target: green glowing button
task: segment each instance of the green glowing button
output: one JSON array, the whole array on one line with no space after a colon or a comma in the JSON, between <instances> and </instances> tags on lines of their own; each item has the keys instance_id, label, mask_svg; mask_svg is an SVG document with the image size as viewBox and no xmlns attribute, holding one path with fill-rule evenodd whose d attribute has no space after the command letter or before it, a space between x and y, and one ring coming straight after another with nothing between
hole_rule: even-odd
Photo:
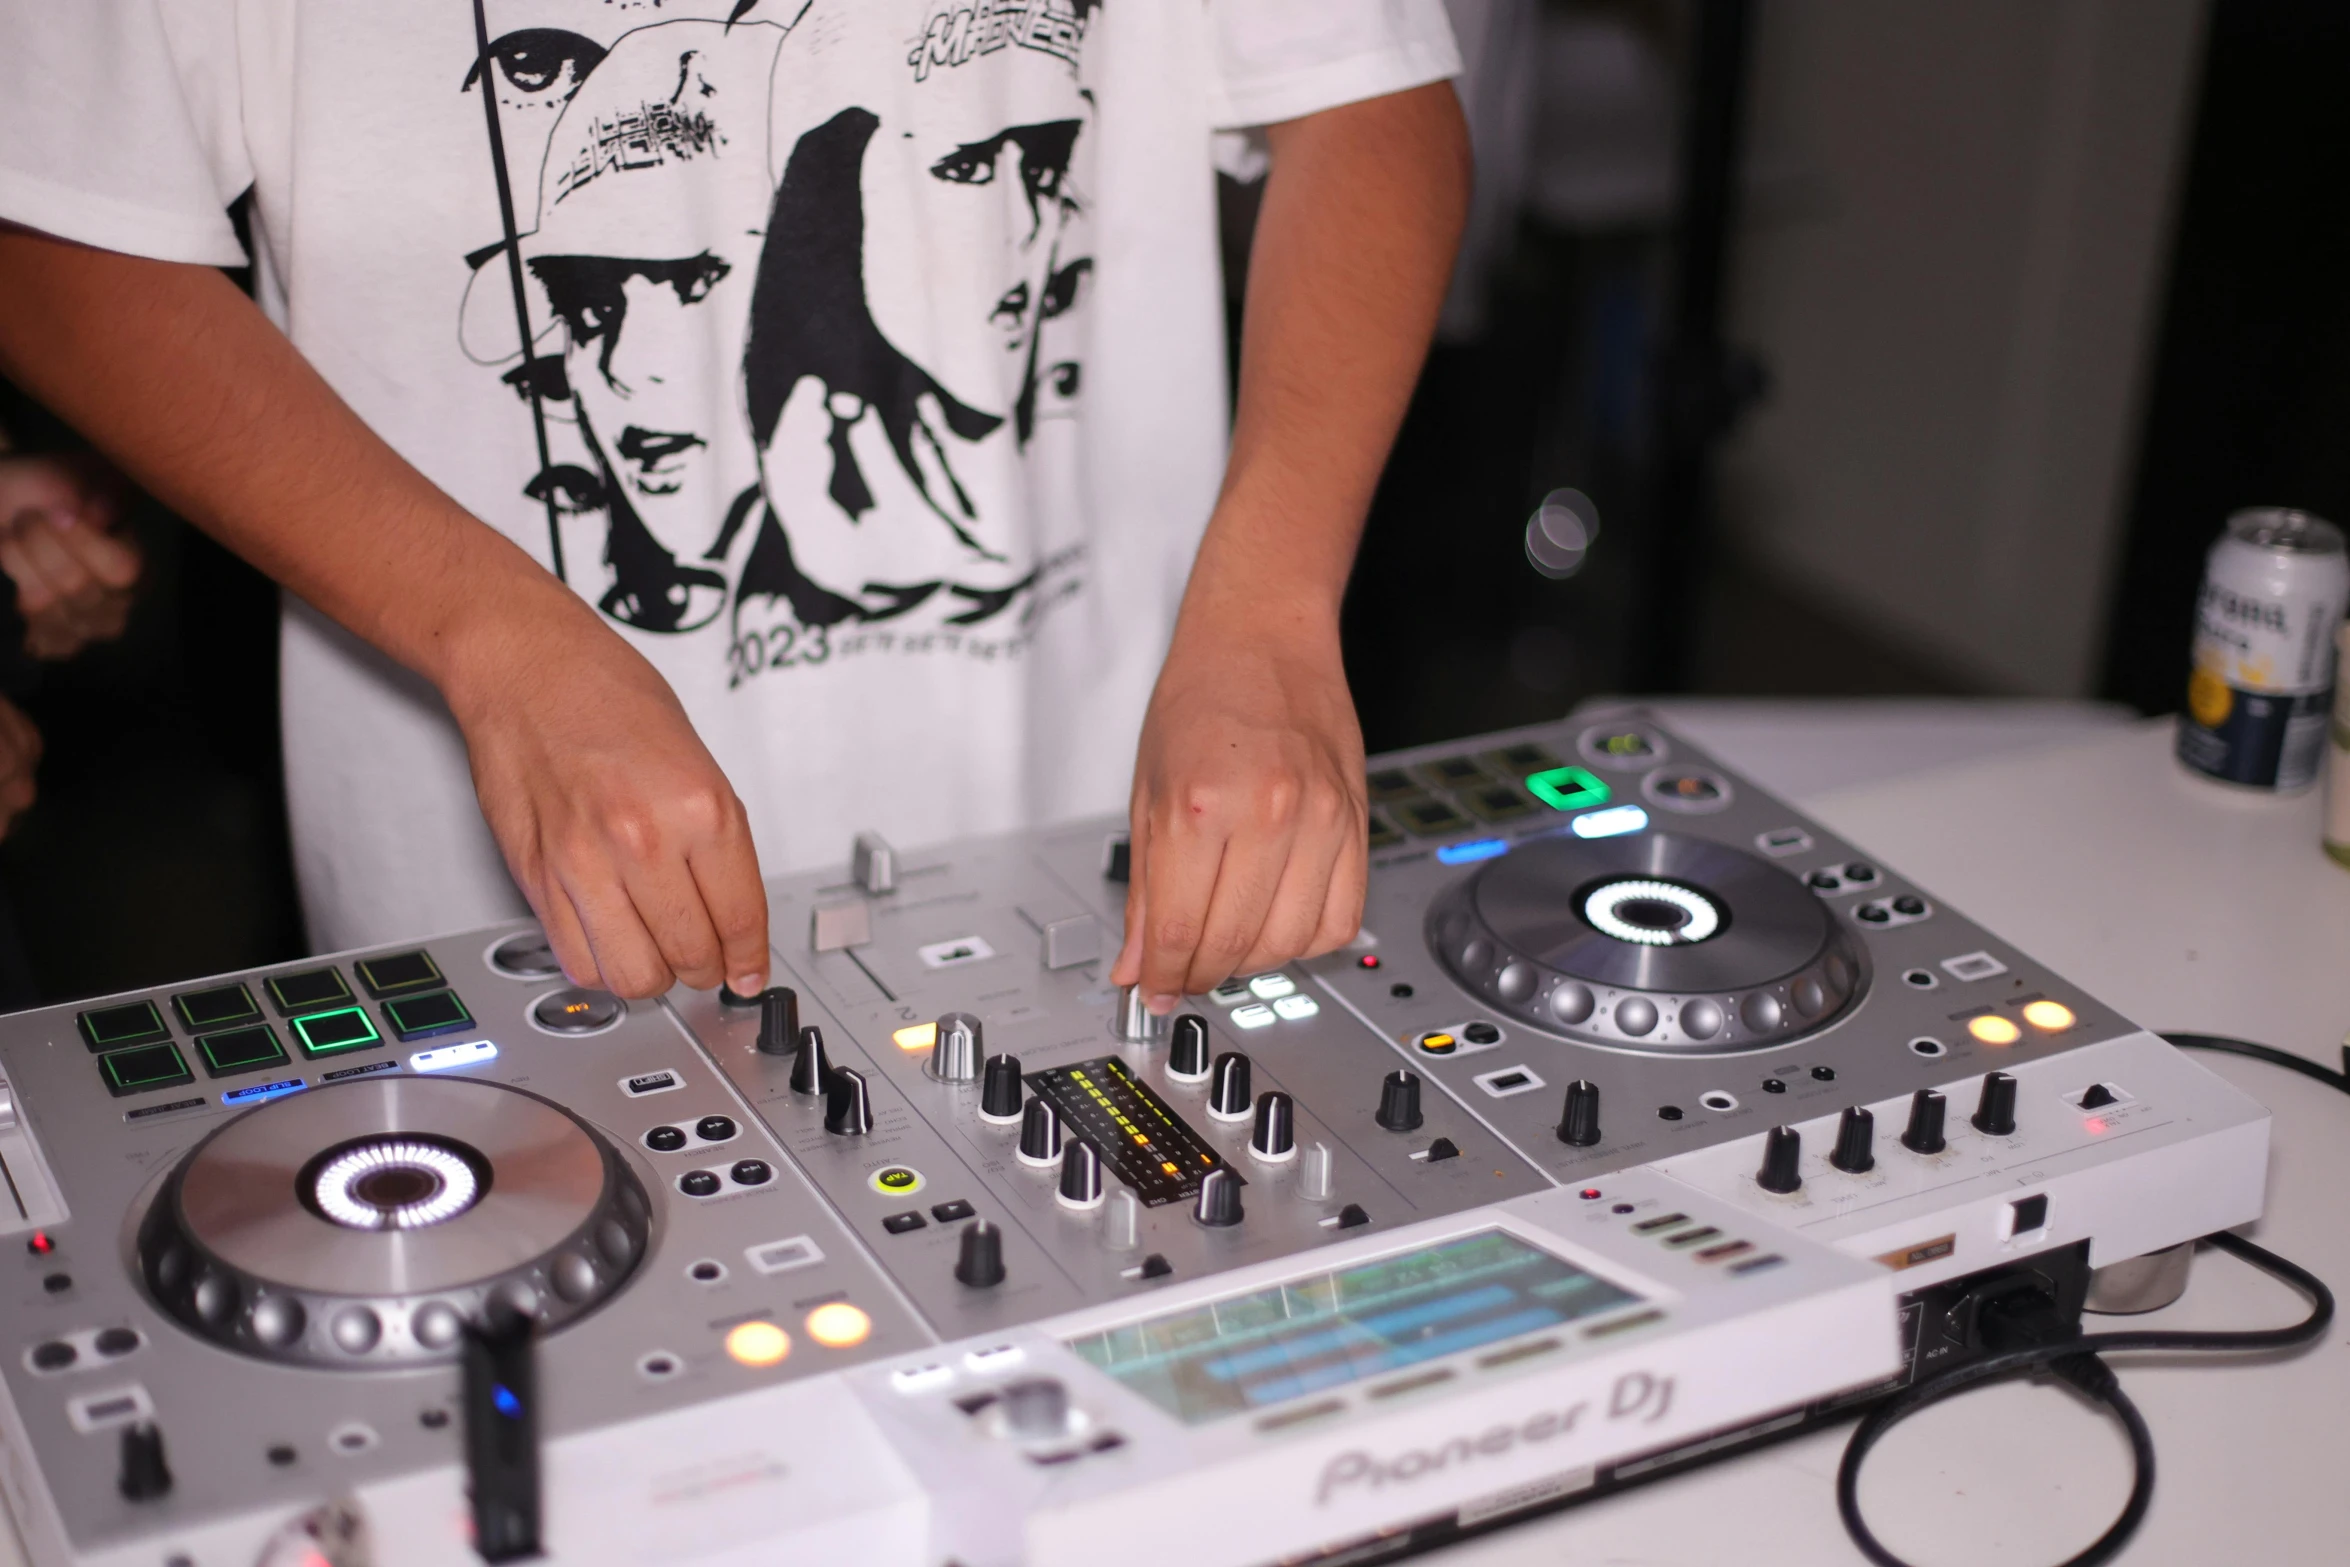
<instances>
[{"instance_id":1,"label":"green glowing button","mask_svg":"<svg viewBox=\"0 0 2350 1567\"><path fill-rule=\"evenodd\" d=\"M466 1007L453 991L441 991L426 995L397 998L383 1002L383 1011L394 1032L403 1040L418 1039L470 1028L474 1021Z\"/></svg>"},{"instance_id":2,"label":"green glowing button","mask_svg":"<svg viewBox=\"0 0 2350 1567\"><path fill-rule=\"evenodd\" d=\"M346 1003L354 999L350 988L338 970L331 967L271 977L264 983L280 1013L287 1016Z\"/></svg>"},{"instance_id":3,"label":"green glowing button","mask_svg":"<svg viewBox=\"0 0 2350 1567\"><path fill-rule=\"evenodd\" d=\"M1565 765L1532 774L1525 779L1527 789L1549 806L1560 811L1574 811L1606 803L1611 793L1609 786L1588 770L1577 766Z\"/></svg>"},{"instance_id":4,"label":"green glowing button","mask_svg":"<svg viewBox=\"0 0 2350 1567\"><path fill-rule=\"evenodd\" d=\"M78 1026L88 1048L93 1051L107 1051L140 1044L169 1040L169 1032L156 1006L150 1000L81 1012L77 1018Z\"/></svg>"},{"instance_id":5,"label":"green glowing button","mask_svg":"<svg viewBox=\"0 0 2350 1567\"><path fill-rule=\"evenodd\" d=\"M305 1053L313 1057L373 1047L381 1043L381 1038L364 1008L354 1006L338 1010L298 1017L290 1023Z\"/></svg>"},{"instance_id":6,"label":"green glowing button","mask_svg":"<svg viewBox=\"0 0 2350 1567\"><path fill-rule=\"evenodd\" d=\"M203 1036L197 1040L197 1047L209 1076L216 1078L263 1069L285 1063L288 1058L273 1029L266 1022L251 1026Z\"/></svg>"},{"instance_id":7,"label":"green glowing button","mask_svg":"<svg viewBox=\"0 0 2350 1567\"><path fill-rule=\"evenodd\" d=\"M184 1024L192 1031L210 1030L260 1021L262 1015L250 991L242 982L178 995L173 998L174 1006Z\"/></svg>"},{"instance_id":8,"label":"green glowing button","mask_svg":"<svg viewBox=\"0 0 2350 1567\"><path fill-rule=\"evenodd\" d=\"M118 1097L192 1081L192 1075L177 1048L168 1042L144 1047L117 1051L101 1056L98 1063L111 1094Z\"/></svg>"}]
</instances>

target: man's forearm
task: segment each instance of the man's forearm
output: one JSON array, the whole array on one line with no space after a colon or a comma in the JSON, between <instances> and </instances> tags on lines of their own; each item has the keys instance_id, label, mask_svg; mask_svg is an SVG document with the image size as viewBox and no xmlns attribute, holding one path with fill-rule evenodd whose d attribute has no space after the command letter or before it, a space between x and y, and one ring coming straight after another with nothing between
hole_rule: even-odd
<instances>
[{"instance_id":1,"label":"man's forearm","mask_svg":"<svg viewBox=\"0 0 2350 1567\"><path fill-rule=\"evenodd\" d=\"M1471 174L1466 130L1451 85L1440 83L1271 127L1273 160L1250 263L1235 430L1218 518L1202 548L1194 590L1215 591L1221 583L1280 582L1291 615L1333 625L1368 505L1425 356L1465 218Z\"/></svg>"},{"instance_id":2,"label":"man's forearm","mask_svg":"<svg viewBox=\"0 0 2350 1567\"><path fill-rule=\"evenodd\" d=\"M215 270L88 249L0 225L0 371L38 396L159 498L306 600L447 691L477 643L497 643L532 612L567 619L585 610L522 551L464 511L371 431L252 304ZM471 612L479 605L497 605L499 623Z\"/></svg>"}]
</instances>

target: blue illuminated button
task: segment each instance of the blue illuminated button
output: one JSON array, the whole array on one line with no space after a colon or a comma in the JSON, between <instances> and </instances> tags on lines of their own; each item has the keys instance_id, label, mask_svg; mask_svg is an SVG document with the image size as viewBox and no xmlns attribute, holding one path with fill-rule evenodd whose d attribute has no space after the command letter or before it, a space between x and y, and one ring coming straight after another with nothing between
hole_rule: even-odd
<instances>
[{"instance_id":1,"label":"blue illuminated button","mask_svg":"<svg viewBox=\"0 0 2350 1567\"><path fill-rule=\"evenodd\" d=\"M508 1418L519 1418L523 1409L521 1399L503 1384L492 1384L491 1401L497 1413Z\"/></svg>"},{"instance_id":2,"label":"blue illuminated button","mask_svg":"<svg viewBox=\"0 0 2350 1567\"><path fill-rule=\"evenodd\" d=\"M298 1092L307 1087L304 1079L297 1077L252 1085L222 1093L221 1100L224 1105L241 1107L263 1102Z\"/></svg>"},{"instance_id":3,"label":"blue illuminated button","mask_svg":"<svg viewBox=\"0 0 2350 1567\"><path fill-rule=\"evenodd\" d=\"M1454 865L1491 859L1507 853L1510 846L1506 840L1495 838L1475 840L1442 846L1436 850L1436 857L1442 864Z\"/></svg>"},{"instance_id":4,"label":"blue illuminated button","mask_svg":"<svg viewBox=\"0 0 2350 1567\"><path fill-rule=\"evenodd\" d=\"M1576 836L1589 839L1616 836L1639 832L1649 824L1646 811L1637 806L1625 805L1592 812L1574 818L1570 825Z\"/></svg>"},{"instance_id":5,"label":"blue illuminated button","mask_svg":"<svg viewBox=\"0 0 2350 1567\"><path fill-rule=\"evenodd\" d=\"M409 1060L410 1069L425 1073L441 1071L491 1060L499 1053L493 1042L484 1039L438 1047L411 1054Z\"/></svg>"},{"instance_id":6,"label":"blue illuminated button","mask_svg":"<svg viewBox=\"0 0 2350 1567\"><path fill-rule=\"evenodd\" d=\"M1524 779L1527 789L1546 804L1559 811L1576 811L1603 804L1610 798L1610 786L1588 770L1578 766L1566 765L1531 774Z\"/></svg>"}]
</instances>

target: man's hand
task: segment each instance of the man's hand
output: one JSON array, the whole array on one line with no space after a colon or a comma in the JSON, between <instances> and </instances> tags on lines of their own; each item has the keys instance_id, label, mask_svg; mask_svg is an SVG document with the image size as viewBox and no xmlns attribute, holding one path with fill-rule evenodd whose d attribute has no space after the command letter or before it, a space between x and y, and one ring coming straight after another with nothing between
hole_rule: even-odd
<instances>
[{"instance_id":1,"label":"man's hand","mask_svg":"<svg viewBox=\"0 0 2350 1567\"><path fill-rule=\"evenodd\" d=\"M1124 947L1111 971L1115 984L1137 984L1159 1014L1231 977L1335 948L1359 925L1368 869L1362 744L1340 658L1337 616L1363 518L1429 342L1467 206L1467 134L1450 84L1440 83L1269 127L1273 163L1252 253L1233 451L1143 728L1131 806L1132 853Z\"/></svg>"},{"instance_id":2,"label":"man's hand","mask_svg":"<svg viewBox=\"0 0 2350 1567\"><path fill-rule=\"evenodd\" d=\"M18 609L26 625L26 651L36 659L69 659L90 643L121 635L142 565L137 545L113 533L118 487L110 472L94 461L62 457L0 454L0 567L14 584Z\"/></svg>"},{"instance_id":3,"label":"man's hand","mask_svg":"<svg viewBox=\"0 0 2350 1567\"><path fill-rule=\"evenodd\" d=\"M573 981L630 996L658 995L676 979L705 990L724 981L746 996L763 987L768 967L766 907L746 812L662 676L567 591L546 577L544 590L498 606L455 660L444 690L466 736L477 795L508 864Z\"/></svg>"},{"instance_id":4,"label":"man's hand","mask_svg":"<svg viewBox=\"0 0 2350 1567\"><path fill-rule=\"evenodd\" d=\"M485 816L572 979L634 997L660 993L677 977L702 987L727 979L746 994L766 983L766 908L742 807L661 677L585 604L514 545L456 504L365 426L273 325L217 271L89 249L0 225L0 369L88 436L150 493L439 690L464 733Z\"/></svg>"},{"instance_id":5,"label":"man's hand","mask_svg":"<svg viewBox=\"0 0 2350 1567\"><path fill-rule=\"evenodd\" d=\"M42 753L42 740L30 719L4 698L0 698L0 837L4 837L18 815L29 809L36 799L35 772Z\"/></svg>"},{"instance_id":6,"label":"man's hand","mask_svg":"<svg viewBox=\"0 0 2350 1567\"><path fill-rule=\"evenodd\" d=\"M1118 969L1137 972L1156 1011L1171 1010L1182 994L1205 992L1237 972L1253 972L1348 941L1359 923L1368 870L1363 745L1340 662L1334 623L1271 634L1246 602L1203 612L1178 631L1146 717L1134 778L1128 949ZM1277 604L1254 607L1278 618Z\"/></svg>"}]
</instances>

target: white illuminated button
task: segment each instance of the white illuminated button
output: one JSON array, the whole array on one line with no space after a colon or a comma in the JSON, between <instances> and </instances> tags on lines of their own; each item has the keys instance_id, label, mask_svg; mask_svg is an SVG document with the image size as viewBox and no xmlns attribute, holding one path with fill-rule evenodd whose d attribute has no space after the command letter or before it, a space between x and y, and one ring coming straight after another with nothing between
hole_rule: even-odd
<instances>
[{"instance_id":1,"label":"white illuminated button","mask_svg":"<svg viewBox=\"0 0 2350 1567\"><path fill-rule=\"evenodd\" d=\"M1281 1018L1287 1020L1299 1020L1316 1015L1319 1010L1318 1003L1311 997L1300 994L1281 997L1273 1003L1273 1010Z\"/></svg>"},{"instance_id":2,"label":"white illuminated button","mask_svg":"<svg viewBox=\"0 0 2350 1567\"><path fill-rule=\"evenodd\" d=\"M982 1373L1004 1370L1020 1363L1024 1358L1024 1351L1019 1345L1005 1344L972 1351L965 1354L964 1363L970 1371Z\"/></svg>"},{"instance_id":3,"label":"white illuminated button","mask_svg":"<svg viewBox=\"0 0 2350 1567\"><path fill-rule=\"evenodd\" d=\"M1235 1026L1245 1030L1269 1026L1276 1021L1275 1012L1263 1004L1250 1004L1236 1009L1231 1015L1231 1021Z\"/></svg>"},{"instance_id":4,"label":"white illuminated button","mask_svg":"<svg viewBox=\"0 0 2350 1567\"><path fill-rule=\"evenodd\" d=\"M409 1063L412 1070L422 1073L437 1072L493 1059L498 1053L494 1042L484 1039L419 1051L410 1056Z\"/></svg>"},{"instance_id":5,"label":"white illuminated button","mask_svg":"<svg viewBox=\"0 0 2350 1567\"><path fill-rule=\"evenodd\" d=\"M1616 836L1639 832L1648 826L1647 812L1637 805L1622 805L1585 813L1573 818L1570 824L1575 835L1587 839Z\"/></svg>"},{"instance_id":6,"label":"white illuminated button","mask_svg":"<svg viewBox=\"0 0 2350 1567\"><path fill-rule=\"evenodd\" d=\"M951 1367L937 1362L923 1365L898 1369L891 1374L890 1383L894 1390L903 1395L914 1395L952 1383L955 1374Z\"/></svg>"},{"instance_id":7,"label":"white illuminated button","mask_svg":"<svg viewBox=\"0 0 2350 1567\"><path fill-rule=\"evenodd\" d=\"M1258 999L1270 1001L1290 995L1298 988L1287 974L1276 971L1252 977L1248 982L1248 988Z\"/></svg>"}]
</instances>

